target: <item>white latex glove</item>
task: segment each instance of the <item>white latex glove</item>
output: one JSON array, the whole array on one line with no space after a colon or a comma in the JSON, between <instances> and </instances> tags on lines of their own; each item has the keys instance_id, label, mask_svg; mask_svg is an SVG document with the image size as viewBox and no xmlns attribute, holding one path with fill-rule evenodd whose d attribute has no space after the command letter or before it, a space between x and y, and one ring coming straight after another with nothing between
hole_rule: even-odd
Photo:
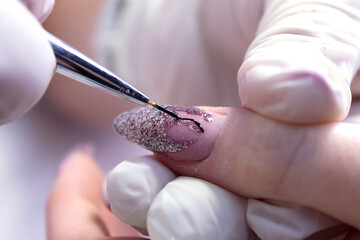
<instances>
[{"instance_id":1,"label":"white latex glove","mask_svg":"<svg viewBox=\"0 0 360 240\"><path fill-rule=\"evenodd\" d=\"M199 179L187 177L178 177L166 167L150 156L146 156L120 163L107 177L106 195L111 207L112 212L120 219L136 227L147 230L151 239L182 239L195 240L206 239L210 240L233 239L248 239L250 234L246 222L246 208L247 200L237 196L213 184Z\"/></svg>"},{"instance_id":2,"label":"white latex glove","mask_svg":"<svg viewBox=\"0 0 360 240\"><path fill-rule=\"evenodd\" d=\"M321 230L338 225L339 222L318 212L308 208L281 203L281 205L250 199L241 198L215 185L200 179L185 177L178 177L166 167L151 156L146 156L120 163L107 177L105 195L110 204L112 212L120 219L138 228L148 230L150 238L158 240L167 239L208 240L253 239L276 240L280 239L295 240L301 240Z\"/></svg>"},{"instance_id":3,"label":"white latex glove","mask_svg":"<svg viewBox=\"0 0 360 240\"><path fill-rule=\"evenodd\" d=\"M238 76L239 92L243 105L265 115L290 122L304 123L334 121L342 120L347 116L351 102L350 84L358 71L360 62L360 17L360 1L354 1L311 1L274 0L265 2L264 12L259 23L256 36L249 48Z\"/></svg>"},{"instance_id":4,"label":"white latex glove","mask_svg":"<svg viewBox=\"0 0 360 240\"><path fill-rule=\"evenodd\" d=\"M338 121L345 118L349 110L351 102L350 84L358 71L360 60L360 2L356 0L335 0L330 2L326 0L221 0L194 1L159 0L161 1L127 1L125 10L119 14L117 25L113 23L115 29L121 28L115 36L111 30L106 40L113 69L140 88L144 89L160 103L165 103L186 105L229 106L240 105L237 100L240 95L242 105L266 116L288 122L303 123ZM354 81L354 92L359 92L359 85ZM238 70L238 94L236 90L236 74Z\"/></svg>"},{"instance_id":5,"label":"white latex glove","mask_svg":"<svg viewBox=\"0 0 360 240\"><path fill-rule=\"evenodd\" d=\"M42 27L39 22L45 19L50 12L54 3L54 0L36 0L22 1L12 0L4 1L0 1L0 29L2 33L0 38L0 124L14 120L30 109L41 97L45 91L52 77L55 67L55 58L52 50L44 34Z\"/></svg>"}]
</instances>

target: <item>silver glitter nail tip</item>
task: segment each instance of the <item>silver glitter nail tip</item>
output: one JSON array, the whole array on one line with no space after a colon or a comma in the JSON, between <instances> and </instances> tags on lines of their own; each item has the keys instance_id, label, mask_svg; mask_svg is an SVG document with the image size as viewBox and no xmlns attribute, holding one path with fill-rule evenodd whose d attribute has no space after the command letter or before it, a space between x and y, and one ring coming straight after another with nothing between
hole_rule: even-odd
<instances>
[{"instance_id":1,"label":"silver glitter nail tip","mask_svg":"<svg viewBox=\"0 0 360 240\"><path fill-rule=\"evenodd\" d=\"M151 151L160 152L166 152L171 153L180 151L191 145L194 141L183 141L181 142L175 141L168 137L165 129L175 124L177 125L186 126L191 130L199 133L201 132L197 126L191 121L176 120L172 117L152 107L148 106L146 107L137 108L121 114L115 119L114 124L115 130L130 141L140 145ZM177 112L180 111L185 112L191 115L196 115L203 116L204 120L208 122L212 122L212 116L209 114L197 108L193 108L174 106L165 106L165 108L173 112Z\"/></svg>"}]
</instances>

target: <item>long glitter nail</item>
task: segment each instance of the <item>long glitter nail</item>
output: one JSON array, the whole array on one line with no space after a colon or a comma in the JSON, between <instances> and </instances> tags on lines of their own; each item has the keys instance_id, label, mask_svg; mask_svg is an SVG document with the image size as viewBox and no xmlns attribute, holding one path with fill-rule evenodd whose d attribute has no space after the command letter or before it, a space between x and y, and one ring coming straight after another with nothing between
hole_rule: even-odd
<instances>
[{"instance_id":1,"label":"long glitter nail","mask_svg":"<svg viewBox=\"0 0 360 240\"><path fill-rule=\"evenodd\" d=\"M120 114L114 121L115 130L130 141L138 144L146 148L151 151L163 153L163 152L174 153L183 150L195 142L192 140L175 141L168 136L167 130L173 126L184 126L189 130L195 133L202 134L202 132L194 122L180 119L176 119L160 111L148 106L134 109L128 112ZM190 115L202 117L203 121L210 122L213 120L211 115L197 108L176 106L165 106L166 109L173 112L183 112Z\"/></svg>"}]
</instances>

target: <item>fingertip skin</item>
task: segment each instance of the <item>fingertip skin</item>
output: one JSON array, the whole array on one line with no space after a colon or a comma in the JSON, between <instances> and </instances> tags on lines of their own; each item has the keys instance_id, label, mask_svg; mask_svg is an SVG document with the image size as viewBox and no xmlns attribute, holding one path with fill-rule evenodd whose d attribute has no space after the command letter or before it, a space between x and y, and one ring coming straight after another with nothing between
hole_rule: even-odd
<instances>
[{"instance_id":1,"label":"fingertip skin","mask_svg":"<svg viewBox=\"0 0 360 240\"><path fill-rule=\"evenodd\" d=\"M24 5L17 1L2 1L0 4L0 30L7 33L0 36L0 51L1 49L0 61L0 124L9 122L21 116L35 104L36 104L44 93L54 73L56 64L55 57L51 47L40 24L26 8Z\"/></svg>"}]
</instances>

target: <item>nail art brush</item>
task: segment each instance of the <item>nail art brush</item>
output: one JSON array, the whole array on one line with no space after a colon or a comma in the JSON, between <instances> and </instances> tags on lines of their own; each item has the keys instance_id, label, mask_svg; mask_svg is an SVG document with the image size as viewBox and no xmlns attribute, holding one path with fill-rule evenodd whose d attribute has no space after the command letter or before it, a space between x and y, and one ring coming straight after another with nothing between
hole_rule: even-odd
<instances>
[{"instance_id":1,"label":"nail art brush","mask_svg":"<svg viewBox=\"0 0 360 240\"><path fill-rule=\"evenodd\" d=\"M126 99L141 105L149 105L173 117L178 120L188 120L194 122L203 133L204 131L200 123L190 118L183 118L150 100L147 96L132 86L110 71L89 58L69 45L48 32L46 32L48 40L50 43L54 51L57 63L56 72L60 74L90 86L98 88Z\"/></svg>"}]
</instances>

